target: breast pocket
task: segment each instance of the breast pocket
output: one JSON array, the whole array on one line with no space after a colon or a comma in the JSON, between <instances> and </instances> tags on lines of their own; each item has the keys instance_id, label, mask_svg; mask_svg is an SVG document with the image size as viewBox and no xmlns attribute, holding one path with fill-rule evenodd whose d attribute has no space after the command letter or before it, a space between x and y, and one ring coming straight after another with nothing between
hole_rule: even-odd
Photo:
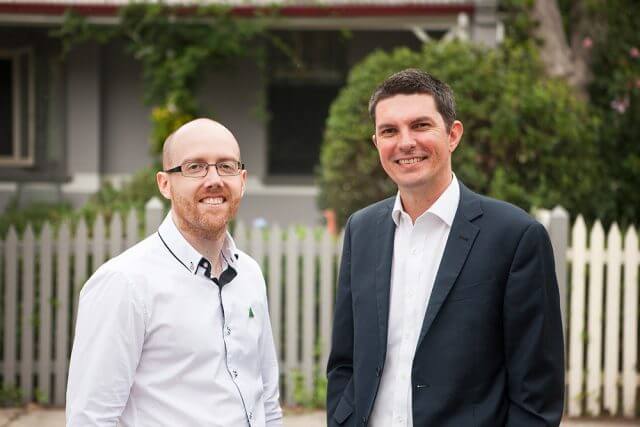
<instances>
[{"instance_id":1,"label":"breast pocket","mask_svg":"<svg viewBox=\"0 0 640 427\"><path fill-rule=\"evenodd\" d=\"M495 293L497 284L495 278L489 278L491 279L468 283L456 283L452 289L447 299L449 301L459 301L471 299L483 299Z\"/></svg>"}]
</instances>

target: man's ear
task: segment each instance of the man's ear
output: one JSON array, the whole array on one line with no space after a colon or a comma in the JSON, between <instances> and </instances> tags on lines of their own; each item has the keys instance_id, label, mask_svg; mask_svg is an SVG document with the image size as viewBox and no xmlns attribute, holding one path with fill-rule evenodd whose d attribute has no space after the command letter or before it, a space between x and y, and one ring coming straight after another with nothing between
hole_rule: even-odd
<instances>
[{"instance_id":1,"label":"man's ear","mask_svg":"<svg viewBox=\"0 0 640 427\"><path fill-rule=\"evenodd\" d=\"M376 136L374 133L371 138L372 138L373 145L377 148L377 143Z\"/></svg>"},{"instance_id":2,"label":"man's ear","mask_svg":"<svg viewBox=\"0 0 640 427\"><path fill-rule=\"evenodd\" d=\"M171 200L171 190L170 186L169 177L167 173L162 171L158 171L156 175L156 180L158 188L160 192L166 199Z\"/></svg>"},{"instance_id":3,"label":"man's ear","mask_svg":"<svg viewBox=\"0 0 640 427\"><path fill-rule=\"evenodd\" d=\"M241 184L241 197L243 197L245 192L247 176L247 171L245 170L243 170L241 176L242 181Z\"/></svg>"},{"instance_id":4,"label":"man's ear","mask_svg":"<svg viewBox=\"0 0 640 427\"><path fill-rule=\"evenodd\" d=\"M449 148L450 152L455 151L461 140L464 131L463 124L459 120L455 120L450 129L449 134Z\"/></svg>"}]
</instances>

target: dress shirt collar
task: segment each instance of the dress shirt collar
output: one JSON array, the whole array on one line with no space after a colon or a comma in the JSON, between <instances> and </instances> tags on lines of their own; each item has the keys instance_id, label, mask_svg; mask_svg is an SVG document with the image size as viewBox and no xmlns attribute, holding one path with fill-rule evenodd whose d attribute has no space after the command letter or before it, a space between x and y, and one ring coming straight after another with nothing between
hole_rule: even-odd
<instances>
[{"instance_id":1,"label":"dress shirt collar","mask_svg":"<svg viewBox=\"0 0 640 427\"><path fill-rule=\"evenodd\" d=\"M158 234L164 244L174 257L193 274L196 274L201 261L206 258L195 249L184 237L178 229L174 222L171 210L163 221L158 230ZM225 262L236 270L236 263L239 255L237 248L233 239L228 231L226 231L225 240L222 247L222 254Z\"/></svg>"},{"instance_id":2,"label":"dress shirt collar","mask_svg":"<svg viewBox=\"0 0 640 427\"><path fill-rule=\"evenodd\" d=\"M433 214L439 218L450 227L451 227L453 221L457 210L460 198L460 188L455 174L452 174L452 179L449 185L436 201L432 205L430 208L418 217L418 219L429 213ZM397 227L400 223L401 214L405 212L401 202L400 193L397 194L392 212L392 217Z\"/></svg>"}]
</instances>

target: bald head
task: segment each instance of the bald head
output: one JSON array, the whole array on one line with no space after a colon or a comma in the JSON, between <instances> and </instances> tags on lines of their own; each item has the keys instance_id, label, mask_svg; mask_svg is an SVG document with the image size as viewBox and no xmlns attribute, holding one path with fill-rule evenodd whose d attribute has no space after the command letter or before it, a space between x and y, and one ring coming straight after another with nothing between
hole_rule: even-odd
<instances>
[{"instance_id":1,"label":"bald head","mask_svg":"<svg viewBox=\"0 0 640 427\"><path fill-rule=\"evenodd\" d=\"M165 170L176 166L186 159L181 158L181 154L187 152L186 148L190 145L205 142L209 142L226 145L235 153L236 159L240 160L240 151L238 143L232 133L225 127L221 124L213 120L206 118L199 118L184 124L174 132L168 136L164 143L162 156L163 166Z\"/></svg>"}]
</instances>

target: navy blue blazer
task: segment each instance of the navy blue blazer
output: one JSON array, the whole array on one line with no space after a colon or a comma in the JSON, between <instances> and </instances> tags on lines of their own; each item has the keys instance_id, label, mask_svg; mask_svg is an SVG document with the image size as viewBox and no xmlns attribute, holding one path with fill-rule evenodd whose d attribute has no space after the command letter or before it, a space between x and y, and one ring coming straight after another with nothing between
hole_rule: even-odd
<instances>
[{"instance_id":1,"label":"navy blue blazer","mask_svg":"<svg viewBox=\"0 0 640 427\"><path fill-rule=\"evenodd\" d=\"M558 426L562 415L564 390L564 358L559 296L551 244L545 228L522 210L510 204L478 195L460 184L460 200L426 310L412 368L411 374L413 427L437 427ZM366 426L373 407L384 366L387 344L390 280L395 226L391 214L395 198L390 198L356 212L347 221L337 292L331 351L328 364L327 416L329 426Z\"/></svg>"}]
</instances>

